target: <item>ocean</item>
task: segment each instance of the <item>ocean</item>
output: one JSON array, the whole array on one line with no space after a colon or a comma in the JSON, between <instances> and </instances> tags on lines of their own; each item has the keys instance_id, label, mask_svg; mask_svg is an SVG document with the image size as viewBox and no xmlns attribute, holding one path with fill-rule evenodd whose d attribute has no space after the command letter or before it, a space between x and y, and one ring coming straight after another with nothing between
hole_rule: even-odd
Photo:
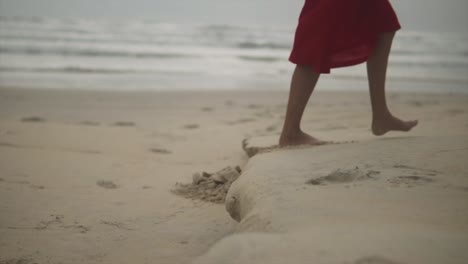
<instances>
[{"instance_id":1,"label":"ocean","mask_svg":"<svg viewBox=\"0 0 468 264\"><path fill-rule=\"evenodd\" d=\"M0 17L0 87L14 87L72 89L143 90L192 90L196 89L211 90L234 89L288 89L294 65L287 60L292 46L295 27L283 27L247 26L212 24L164 23L156 20L66 19L35 17ZM443 33L415 32L402 30L397 33L390 58L388 77L389 83L399 89L419 89L468 92L468 35ZM367 89L365 64L332 70L332 74L321 77L319 85L341 90Z\"/></svg>"}]
</instances>

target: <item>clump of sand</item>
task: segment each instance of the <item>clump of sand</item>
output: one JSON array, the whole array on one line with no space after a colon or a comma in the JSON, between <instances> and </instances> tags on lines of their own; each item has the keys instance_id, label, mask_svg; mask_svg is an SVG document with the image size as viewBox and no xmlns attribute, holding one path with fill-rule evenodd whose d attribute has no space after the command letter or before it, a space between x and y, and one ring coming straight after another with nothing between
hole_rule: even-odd
<instances>
[{"instance_id":1,"label":"clump of sand","mask_svg":"<svg viewBox=\"0 0 468 264\"><path fill-rule=\"evenodd\" d=\"M198 172L193 174L192 179L193 179L191 184L176 183L175 189L171 190L174 193L181 196L192 199L197 199L215 203L224 203L226 195L232 183L240 176L241 170L239 166L234 167L228 166L216 172L212 173L203 172L201 173Z\"/></svg>"}]
</instances>

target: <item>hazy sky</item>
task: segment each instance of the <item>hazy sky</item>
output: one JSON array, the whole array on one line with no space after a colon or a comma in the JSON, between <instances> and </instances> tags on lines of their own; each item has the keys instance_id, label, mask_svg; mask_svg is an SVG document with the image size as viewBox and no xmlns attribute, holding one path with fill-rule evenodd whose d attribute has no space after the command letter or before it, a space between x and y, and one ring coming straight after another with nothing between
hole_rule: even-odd
<instances>
[{"instance_id":1,"label":"hazy sky","mask_svg":"<svg viewBox=\"0 0 468 264\"><path fill-rule=\"evenodd\" d=\"M0 15L43 16L66 17L79 17L130 18L146 18L160 21L175 22L206 22L211 23L277 25L294 26L304 0L0 0ZM397 12L404 28L414 30L437 31L455 31L468 33L468 0L393 0L391 1Z\"/></svg>"}]
</instances>

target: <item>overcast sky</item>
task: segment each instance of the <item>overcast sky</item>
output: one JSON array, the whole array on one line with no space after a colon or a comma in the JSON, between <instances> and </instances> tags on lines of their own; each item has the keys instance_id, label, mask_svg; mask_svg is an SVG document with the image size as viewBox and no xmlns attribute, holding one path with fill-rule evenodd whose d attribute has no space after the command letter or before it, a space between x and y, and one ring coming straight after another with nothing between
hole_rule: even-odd
<instances>
[{"instance_id":1,"label":"overcast sky","mask_svg":"<svg viewBox=\"0 0 468 264\"><path fill-rule=\"evenodd\" d=\"M143 18L169 22L191 22L204 23L277 25L294 26L304 0L0 0L0 15L5 16L13 15L32 16L111 18ZM468 34L468 0L393 0L391 1L397 12L404 28L412 30L462 32Z\"/></svg>"}]
</instances>

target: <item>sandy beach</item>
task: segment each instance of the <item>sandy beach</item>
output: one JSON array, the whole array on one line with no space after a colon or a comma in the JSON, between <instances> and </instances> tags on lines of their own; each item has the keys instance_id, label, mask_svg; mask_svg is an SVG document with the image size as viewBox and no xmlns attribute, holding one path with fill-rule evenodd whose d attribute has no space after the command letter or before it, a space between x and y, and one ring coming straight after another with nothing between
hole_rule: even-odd
<instances>
[{"instance_id":1,"label":"sandy beach","mask_svg":"<svg viewBox=\"0 0 468 264\"><path fill-rule=\"evenodd\" d=\"M468 170L466 166L468 126L468 94L442 93L388 93L389 106L397 115L409 119L419 119L419 125L409 133L389 133L381 137L374 137L370 131L371 112L368 92L328 92L324 89L314 92L305 113L303 129L321 139L333 141L338 144L258 153L250 159L242 146L243 141L269 137L269 145L278 136L283 122L288 91L107 92L103 91L44 90L0 88L0 264L23 263L155 263L159 264L224 263L264 263L252 257L274 252L268 256L287 256L288 248L284 241L293 241L296 263L438 263L463 263L468 257ZM230 212L224 203L214 203L175 195L172 191L178 183L192 183L193 173L213 173L228 166L240 168L241 174L228 191L227 201L237 196L243 202ZM347 171L347 176L336 183L330 172ZM361 169L357 174L348 173L357 166ZM314 246L318 251L306 251Z\"/></svg>"}]
</instances>

